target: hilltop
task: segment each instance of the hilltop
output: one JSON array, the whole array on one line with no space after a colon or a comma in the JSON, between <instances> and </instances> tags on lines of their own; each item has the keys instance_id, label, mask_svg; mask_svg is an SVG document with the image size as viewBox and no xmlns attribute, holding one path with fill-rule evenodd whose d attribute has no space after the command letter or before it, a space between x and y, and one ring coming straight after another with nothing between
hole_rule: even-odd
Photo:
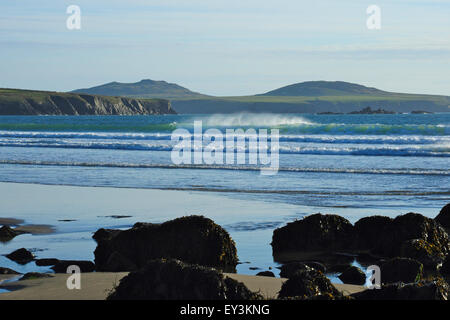
<instances>
[{"instance_id":1,"label":"hilltop","mask_svg":"<svg viewBox=\"0 0 450 320\"><path fill-rule=\"evenodd\" d=\"M380 95L389 94L389 93L378 89L352 83L340 81L330 82L332 81L309 81L307 82L298 83L282 87L278 89L262 94L268 96L306 96L310 97L321 96L335 96L358 95Z\"/></svg>"},{"instance_id":2,"label":"hilltop","mask_svg":"<svg viewBox=\"0 0 450 320\"><path fill-rule=\"evenodd\" d=\"M73 90L72 93L80 93L110 96L121 96L145 98L162 98L166 99L181 98L196 98L204 96L204 95L195 92L176 84L163 81L158 81L147 79L145 79L135 83L125 83L113 82L89 88Z\"/></svg>"}]
</instances>

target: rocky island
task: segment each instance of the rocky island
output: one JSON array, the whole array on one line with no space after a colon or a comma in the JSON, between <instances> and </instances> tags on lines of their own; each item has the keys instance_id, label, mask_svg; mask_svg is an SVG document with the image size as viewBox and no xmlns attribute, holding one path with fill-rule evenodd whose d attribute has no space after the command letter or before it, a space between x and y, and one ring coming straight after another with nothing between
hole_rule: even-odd
<instances>
[{"instance_id":1,"label":"rocky island","mask_svg":"<svg viewBox=\"0 0 450 320\"><path fill-rule=\"evenodd\" d=\"M356 111L350 112L347 114L396 114L396 112L383 109L380 108L376 110L372 110L371 107L367 107L359 111Z\"/></svg>"}]
</instances>

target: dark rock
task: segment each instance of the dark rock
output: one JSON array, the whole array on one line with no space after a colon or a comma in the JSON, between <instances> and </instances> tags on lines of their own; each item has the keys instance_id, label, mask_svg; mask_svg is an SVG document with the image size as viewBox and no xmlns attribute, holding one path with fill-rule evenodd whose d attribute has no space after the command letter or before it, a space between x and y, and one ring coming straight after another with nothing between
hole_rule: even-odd
<instances>
[{"instance_id":1,"label":"dark rock","mask_svg":"<svg viewBox=\"0 0 450 320\"><path fill-rule=\"evenodd\" d=\"M81 272L85 273L88 272L92 272L95 270L95 266L93 262L92 261L74 260L60 260L52 267L51 267L55 272L56 273L67 273L67 268L72 265L75 265L79 267Z\"/></svg>"},{"instance_id":2,"label":"dark rock","mask_svg":"<svg viewBox=\"0 0 450 320\"><path fill-rule=\"evenodd\" d=\"M450 203L449 203L443 207L440 212L435 218L435 220L448 230L450 230Z\"/></svg>"},{"instance_id":3,"label":"dark rock","mask_svg":"<svg viewBox=\"0 0 450 320\"><path fill-rule=\"evenodd\" d=\"M324 215L319 213L305 217L304 219L292 222L283 227L276 229L273 234L272 245L274 255L284 252L295 251L309 252L314 251L318 251L331 252L337 250L348 250L351 246L354 240L354 230L352 224L344 218L337 215Z\"/></svg>"},{"instance_id":4,"label":"dark rock","mask_svg":"<svg viewBox=\"0 0 450 320\"><path fill-rule=\"evenodd\" d=\"M121 230L109 229L107 229L101 228L94 233L93 238L95 241L100 242L98 241L108 240L110 239L117 234L121 232Z\"/></svg>"},{"instance_id":5,"label":"dark rock","mask_svg":"<svg viewBox=\"0 0 450 320\"><path fill-rule=\"evenodd\" d=\"M395 114L396 112L383 109L380 108L376 110L372 110L371 107L367 107L362 109L359 111L355 111L347 113L350 114Z\"/></svg>"},{"instance_id":6,"label":"dark rock","mask_svg":"<svg viewBox=\"0 0 450 320\"><path fill-rule=\"evenodd\" d=\"M226 287L225 292L226 300L262 300L263 298L262 296L249 290L244 284L228 277L224 277L225 289Z\"/></svg>"},{"instance_id":7,"label":"dark rock","mask_svg":"<svg viewBox=\"0 0 450 320\"><path fill-rule=\"evenodd\" d=\"M384 233L384 229L392 222L391 218L383 216L370 216L362 218L356 222L354 226L355 232L355 247L358 249L371 249L375 248L379 240L380 235Z\"/></svg>"},{"instance_id":8,"label":"dark rock","mask_svg":"<svg viewBox=\"0 0 450 320\"><path fill-rule=\"evenodd\" d=\"M20 248L11 253L5 256L7 257L11 260L16 262L20 264L24 264L28 263L34 259L34 257L32 253L26 249L24 248Z\"/></svg>"},{"instance_id":9,"label":"dark rock","mask_svg":"<svg viewBox=\"0 0 450 320\"><path fill-rule=\"evenodd\" d=\"M325 297L328 299L337 299L342 298L342 294L333 286L328 278L320 271L313 269L308 270L306 269L297 272L293 275L285 282L283 284L279 294L279 298L293 298L306 299L320 296Z\"/></svg>"},{"instance_id":10,"label":"dark rock","mask_svg":"<svg viewBox=\"0 0 450 320\"><path fill-rule=\"evenodd\" d=\"M95 257L96 271L128 271L143 267L150 260L160 258L170 258L179 259L189 263L222 268L228 271L235 271L235 267L238 261L235 244L226 230L209 219L202 216L187 216L159 224L137 223L131 229L123 231L99 229L94 235L98 245L94 253ZM121 262L114 265L114 270L110 269L108 262L116 252L120 255L113 260Z\"/></svg>"},{"instance_id":11,"label":"dark rock","mask_svg":"<svg viewBox=\"0 0 450 320\"><path fill-rule=\"evenodd\" d=\"M290 263L284 264L280 269L280 277L285 278L289 278L293 276L296 272L303 271L310 271L314 269L301 262L292 262Z\"/></svg>"},{"instance_id":12,"label":"dark rock","mask_svg":"<svg viewBox=\"0 0 450 320\"><path fill-rule=\"evenodd\" d=\"M442 265L439 271L440 271L441 274L447 277L450 277L450 253L446 258L442 264Z\"/></svg>"},{"instance_id":13,"label":"dark rock","mask_svg":"<svg viewBox=\"0 0 450 320\"><path fill-rule=\"evenodd\" d=\"M59 262L59 260L58 259L50 258L45 258L41 259L37 259L35 260L35 264L38 266L53 266Z\"/></svg>"},{"instance_id":14,"label":"dark rock","mask_svg":"<svg viewBox=\"0 0 450 320\"><path fill-rule=\"evenodd\" d=\"M401 282L393 284L383 285L381 289L377 289L367 290L350 295L357 300L448 300L449 296L449 285L444 280L439 278L429 282L422 281L418 283L413 283L405 284Z\"/></svg>"},{"instance_id":15,"label":"dark rock","mask_svg":"<svg viewBox=\"0 0 450 320\"><path fill-rule=\"evenodd\" d=\"M351 264L349 263L347 264L337 264L331 265L327 267L328 272L333 273L341 273L345 271L346 270L351 267Z\"/></svg>"},{"instance_id":16,"label":"dark rock","mask_svg":"<svg viewBox=\"0 0 450 320\"><path fill-rule=\"evenodd\" d=\"M304 261L303 263L307 266L311 268L315 269L322 272L322 273L326 273L327 271L327 269L325 265L319 262L311 261Z\"/></svg>"},{"instance_id":17,"label":"dark rock","mask_svg":"<svg viewBox=\"0 0 450 320\"><path fill-rule=\"evenodd\" d=\"M117 251L114 251L108 258L108 259L106 263L109 272L119 272L125 270L136 270L138 269L136 265L128 258L122 254Z\"/></svg>"},{"instance_id":18,"label":"dark rock","mask_svg":"<svg viewBox=\"0 0 450 320\"><path fill-rule=\"evenodd\" d=\"M269 271L263 271L258 273L255 275L260 276L271 277L275 277L275 274L273 272Z\"/></svg>"},{"instance_id":19,"label":"dark rock","mask_svg":"<svg viewBox=\"0 0 450 320\"><path fill-rule=\"evenodd\" d=\"M18 281L26 280L30 280L42 278L49 278L54 276L52 275L47 273L29 272L22 276L22 278Z\"/></svg>"},{"instance_id":20,"label":"dark rock","mask_svg":"<svg viewBox=\"0 0 450 320\"><path fill-rule=\"evenodd\" d=\"M420 239L411 239L413 240L408 240L402 243L400 256L409 257L413 258L422 262L425 267L432 269L436 269L437 265L441 263L444 259L445 255L442 250L438 247L424 240Z\"/></svg>"},{"instance_id":21,"label":"dark rock","mask_svg":"<svg viewBox=\"0 0 450 320\"><path fill-rule=\"evenodd\" d=\"M422 280L423 270L423 265L418 261L413 259L407 258L401 258L397 257L386 261L380 264L381 278L382 283L392 283L401 282L410 283L417 282Z\"/></svg>"},{"instance_id":22,"label":"dark rock","mask_svg":"<svg viewBox=\"0 0 450 320\"><path fill-rule=\"evenodd\" d=\"M417 259L426 266L431 255L435 261L441 261L450 250L448 234L439 224L432 219L428 218L416 213L410 213L396 217L389 225L388 224L380 236L376 247L375 252L382 255L390 257L402 256ZM416 249L421 247L428 251L423 261L422 251L418 252ZM408 240L413 240L416 239L423 240L418 243L411 242L408 245Z\"/></svg>"},{"instance_id":23,"label":"dark rock","mask_svg":"<svg viewBox=\"0 0 450 320\"><path fill-rule=\"evenodd\" d=\"M149 261L142 269L132 272L121 280L118 286L110 294L107 299L110 300L226 300L252 300L261 298L260 296L248 290L243 284L228 278L224 278L223 274L212 268L187 264L178 260L172 260L158 259Z\"/></svg>"},{"instance_id":24,"label":"dark rock","mask_svg":"<svg viewBox=\"0 0 450 320\"><path fill-rule=\"evenodd\" d=\"M21 273L17 272L14 270L8 268L0 267L0 275L15 274L19 274Z\"/></svg>"},{"instance_id":25,"label":"dark rock","mask_svg":"<svg viewBox=\"0 0 450 320\"><path fill-rule=\"evenodd\" d=\"M352 266L348 268L339 276L339 278L343 283L347 284L364 285L366 281L366 276L364 272L356 266Z\"/></svg>"},{"instance_id":26,"label":"dark rock","mask_svg":"<svg viewBox=\"0 0 450 320\"><path fill-rule=\"evenodd\" d=\"M8 226L5 225L0 228L0 241L2 242L6 242L11 240L15 237L20 234L13 229Z\"/></svg>"}]
</instances>

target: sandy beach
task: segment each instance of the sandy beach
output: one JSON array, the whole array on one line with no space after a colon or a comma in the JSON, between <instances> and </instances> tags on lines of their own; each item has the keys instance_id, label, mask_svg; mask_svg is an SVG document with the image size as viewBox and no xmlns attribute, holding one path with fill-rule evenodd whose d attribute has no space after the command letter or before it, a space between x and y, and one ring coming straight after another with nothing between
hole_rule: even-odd
<instances>
[{"instance_id":1,"label":"sandy beach","mask_svg":"<svg viewBox=\"0 0 450 320\"><path fill-rule=\"evenodd\" d=\"M47 278L10 282L4 284L0 284L0 289L12 290L11 291L0 294L0 300L104 300L113 288L128 273L124 272L117 273L99 272L81 274L81 290L71 290L67 289L66 282L69 276L66 274L55 274L52 278ZM245 284L251 291L261 293L265 299L276 299L278 294L283 282L288 279L225 273L225 275ZM336 288L345 295L347 295L365 290L363 286L343 284L335 284Z\"/></svg>"}]
</instances>

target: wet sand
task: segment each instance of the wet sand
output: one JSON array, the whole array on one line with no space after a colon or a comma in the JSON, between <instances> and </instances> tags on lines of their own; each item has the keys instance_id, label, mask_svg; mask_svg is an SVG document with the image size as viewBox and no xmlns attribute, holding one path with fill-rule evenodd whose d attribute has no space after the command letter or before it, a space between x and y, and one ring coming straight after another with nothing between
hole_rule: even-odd
<instances>
[{"instance_id":1,"label":"wet sand","mask_svg":"<svg viewBox=\"0 0 450 320\"><path fill-rule=\"evenodd\" d=\"M40 234L50 234L54 232L55 232L55 230L54 226L42 224L25 224L25 220L7 217L0 217L0 226L4 226L2 225L8 226L17 231L21 233L28 233L37 235Z\"/></svg>"},{"instance_id":2,"label":"wet sand","mask_svg":"<svg viewBox=\"0 0 450 320\"><path fill-rule=\"evenodd\" d=\"M66 282L69 276L66 274L56 274L50 278L35 279L29 280L10 282L0 285L0 289L12 290L10 292L0 293L0 300L104 300L116 284L127 274L126 272L114 273L95 272L81 274L81 290L71 290L67 289ZM272 299L276 298L283 282L288 280L283 278L276 278L235 274L224 274L227 276L243 283L252 291L258 292L268 299ZM335 284L336 288L346 295L365 290L363 286L339 284Z\"/></svg>"},{"instance_id":3,"label":"wet sand","mask_svg":"<svg viewBox=\"0 0 450 320\"><path fill-rule=\"evenodd\" d=\"M0 225L15 226L19 225L20 224L24 223L24 220L13 218L8 218L0 217Z\"/></svg>"}]
</instances>

